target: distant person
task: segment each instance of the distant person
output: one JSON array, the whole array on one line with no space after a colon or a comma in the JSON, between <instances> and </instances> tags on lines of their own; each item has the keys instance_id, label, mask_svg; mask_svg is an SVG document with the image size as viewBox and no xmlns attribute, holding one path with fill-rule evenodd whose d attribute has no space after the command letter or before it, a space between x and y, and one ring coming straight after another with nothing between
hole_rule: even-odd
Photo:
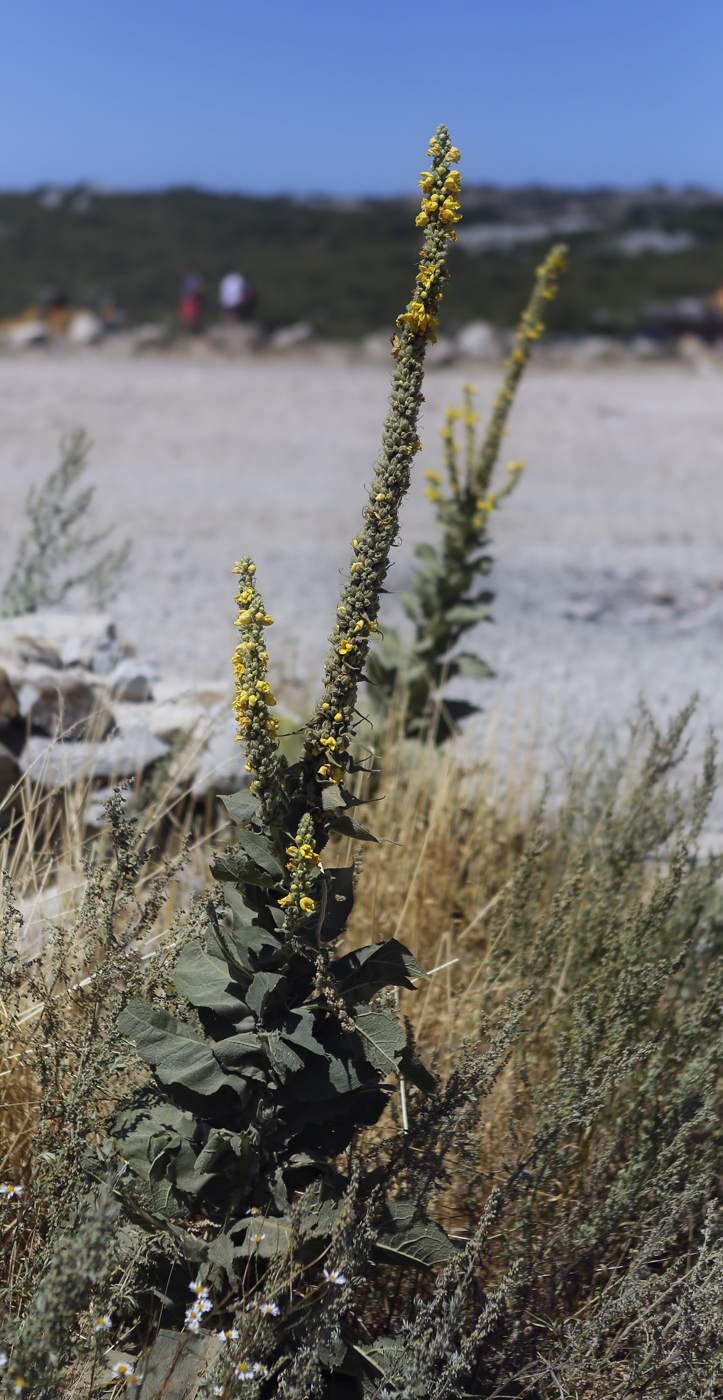
<instances>
[{"instance_id":1,"label":"distant person","mask_svg":"<svg viewBox=\"0 0 723 1400\"><path fill-rule=\"evenodd\" d=\"M202 313L204 286L202 275L188 268L182 276L178 312L179 320L183 328L192 332L199 328Z\"/></svg>"},{"instance_id":2,"label":"distant person","mask_svg":"<svg viewBox=\"0 0 723 1400\"><path fill-rule=\"evenodd\" d=\"M249 320L254 312L257 299L257 295L250 281L237 271L233 271L226 274L221 280L219 290L219 303L223 319L230 322Z\"/></svg>"}]
</instances>

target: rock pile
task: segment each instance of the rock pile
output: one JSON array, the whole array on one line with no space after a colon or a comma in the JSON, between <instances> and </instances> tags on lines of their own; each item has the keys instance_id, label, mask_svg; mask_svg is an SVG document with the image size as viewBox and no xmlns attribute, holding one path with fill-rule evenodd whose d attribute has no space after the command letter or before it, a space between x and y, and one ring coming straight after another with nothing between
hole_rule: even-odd
<instances>
[{"instance_id":1,"label":"rock pile","mask_svg":"<svg viewBox=\"0 0 723 1400\"><path fill-rule=\"evenodd\" d=\"M243 753L234 742L235 730L231 708L232 683L215 681L202 684L160 678L154 663L134 656L133 648L120 642L110 616L40 612L0 620L0 801L7 798L24 773L46 789L86 780L92 785L102 780L105 789L116 779L138 777L161 759L168 759L169 780L200 798L210 790L228 792L240 788L246 778Z\"/></svg>"}]
</instances>

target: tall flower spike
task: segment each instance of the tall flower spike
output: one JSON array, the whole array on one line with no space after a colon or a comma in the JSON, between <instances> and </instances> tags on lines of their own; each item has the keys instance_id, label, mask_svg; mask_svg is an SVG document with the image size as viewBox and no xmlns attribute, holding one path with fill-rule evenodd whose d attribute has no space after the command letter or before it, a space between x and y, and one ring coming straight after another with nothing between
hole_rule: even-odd
<instances>
[{"instance_id":1,"label":"tall flower spike","mask_svg":"<svg viewBox=\"0 0 723 1400\"><path fill-rule=\"evenodd\" d=\"M506 362L502 385L495 400L485 436L481 445L471 482L478 496L486 492L498 455L507 419L520 379L535 343L545 330L543 318L546 303L556 296L559 275L565 270L567 249L563 243L553 247L537 270L536 282L529 302L516 329L514 347Z\"/></svg>"},{"instance_id":2,"label":"tall flower spike","mask_svg":"<svg viewBox=\"0 0 723 1400\"><path fill-rule=\"evenodd\" d=\"M266 677L269 656L265 644L264 629L275 621L267 614L261 597L255 586L255 565L248 555L234 565L233 573L239 575L239 590L235 598L240 611L235 624L239 629L239 641L233 656L236 691L233 707L238 725L238 739L243 741L247 758L246 767L253 775L252 790L260 797L262 815L265 822L273 824L277 817L280 792L276 737L280 722L268 712L277 703Z\"/></svg>"},{"instance_id":3,"label":"tall flower spike","mask_svg":"<svg viewBox=\"0 0 723 1400\"><path fill-rule=\"evenodd\" d=\"M394 337L394 353L397 363L393 378L391 402L383 433L383 445L364 512L365 523L352 543L352 561L326 660L323 696L308 722L304 759L307 801L318 807L314 792L320 782L340 782L349 761L348 753L359 684L377 620L382 590L389 566L390 551L398 532L400 506L409 486L413 457L421 447L417 431L426 344L434 341L443 286L448 277L445 260L447 241L456 239L454 225L461 216L456 198L462 178L450 168L461 156L451 144L446 126L439 126L430 144L431 168L422 173L422 209L416 223L426 231L414 290L405 312L396 321L401 335Z\"/></svg>"}]
</instances>

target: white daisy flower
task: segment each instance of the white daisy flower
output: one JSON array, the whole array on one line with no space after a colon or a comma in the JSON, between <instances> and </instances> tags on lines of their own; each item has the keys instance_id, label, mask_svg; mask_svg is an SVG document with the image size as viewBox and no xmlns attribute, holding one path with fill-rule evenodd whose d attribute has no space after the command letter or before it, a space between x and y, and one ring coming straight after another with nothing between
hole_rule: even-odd
<instances>
[{"instance_id":1,"label":"white daisy flower","mask_svg":"<svg viewBox=\"0 0 723 1400\"><path fill-rule=\"evenodd\" d=\"M238 1330L233 1328L224 1331L220 1331L216 1334L218 1339L224 1341L234 1341L238 1339L239 1335Z\"/></svg>"},{"instance_id":2,"label":"white daisy flower","mask_svg":"<svg viewBox=\"0 0 723 1400\"><path fill-rule=\"evenodd\" d=\"M114 1364L111 1368L111 1374L117 1378L125 1380L127 1383L135 1385L139 1383L138 1378L130 1364L121 1361Z\"/></svg>"},{"instance_id":3,"label":"white daisy flower","mask_svg":"<svg viewBox=\"0 0 723 1400\"><path fill-rule=\"evenodd\" d=\"M342 1287L346 1282L346 1277L337 1269L328 1270L324 1268L323 1273L326 1281Z\"/></svg>"},{"instance_id":4,"label":"white daisy flower","mask_svg":"<svg viewBox=\"0 0 723 1400\"><path fill-rule=\"evenodd\" d=\"M99 1315L94 1318L93 1323L93 1332L97 1334L111 1329L113 1324L110 1315Z\"/></svg>"}]
</instances>

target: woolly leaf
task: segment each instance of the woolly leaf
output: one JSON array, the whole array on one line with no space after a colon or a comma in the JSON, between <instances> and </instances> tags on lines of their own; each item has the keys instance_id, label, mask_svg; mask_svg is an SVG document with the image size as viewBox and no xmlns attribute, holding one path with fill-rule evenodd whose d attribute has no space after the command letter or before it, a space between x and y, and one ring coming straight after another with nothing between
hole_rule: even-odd
<instances>
[{"instance_id":1,"label":"woolly leaf","mask_svg":"<svg viewBox=\"0 0 723 1400\"><path fill-rule=\"evenodd\" d=\"M406 1046L406 1037L403 1027L391 1016L385 1012L376 1012L366 1008L360 1008L355 1014L355 1024L363 1043L363 1052L367 1062L385 1076L391 1072L398 1073L399 1059Z\"/></svg>"},{"instance_id":2,"label":"woolly leaf","mask_svg":"<svg viewBox=\"0 0 723 1400\"><path fill-rule=\"evenodd\" d=\"M428 980L427 975L407 948L395 938L355 950L331 962L331 970L343 994L364 992L370 998L379 990L388 985L402 986L413 990L413 979L421 978Z\"/></svg>"},{"instance_id":3,"label":"woolly leaf","mask_svg":"<svg viewBox=\"0 0 723 1400\"><path fill-rule=\"evenodd\" d=\"M482 659L471 653L459 653L453 657L447 668L447 676L451 679L456 676L464 678L487 679L492 678L495 674L491 667Z\"/></svg>"},{"instance_id":4,"label":"woolly leaf","mask_svg":"<svg viewBox=\"0 0 723 1400\"><path fill-rule=\"evenodd\" d=\"M278 883L278 878L262 870L255 862L248 860L239 852L226 852L221 855L217 856L211 866L211 872L214 877L221 882L229 881L235 884L245 884L254 885L264 888L271 887Z\"/></svg>"},{"instance_id":5,"label":"woolly leaf","mask_svg":"<svg viewBox=\"0 0 723 1400\"><path fill-rule=\"evenodd\" d=\"M124 1010L119 1018L119 1029L133 1041L139 1054L151 1065L163 1083L180 1085L200 1095L210 1096L226 1088L245 1089L244 1085L224 1074L214 1056L211 1047L197 1037L189 1028L164 1011L155 1009L139 999L134 999Z\"/></svg>"},{"instance_id":6,"label":"woolly leaf","mask_svg":"<svg viewBox=\"0 0 723 1400\"><path fill-rule=\"evenodd\" d=\"M419 1218L418 1210L412 1202L390 1201L383 1207L375 1249L387 1261L401 1265L411 1264L431 1269L448 1261L456 1251L456 1247L439 1225L432 1221L425 1222Z\"/></svg>"},{"instance_id":7,"label":"woolly leaf","mask_svg":"<svg viewBox=\"0 0 723 1400\"><path fill-rule=\"evenodd\" d=\"M194 1006L207 1008L233 1021L239 1020L248 1014L241 986L231 979L226 966L204 951L199 942L193 941L183 948L179 957L174 979L177 989Z\"/></svg>"},{"instance_id":8,"label":"woolly leaf","mask_svg":"<svg viewBox=\"0 0 723 1400\"><path fill-rule=\"evenodd\" d=\"M330 868L326 871L327 891L327 906L321 935L326 938L335 938L344 930L353 908L354 900L354 864L347 867Z\"/></svg>"},{"instance_id":9,"label":"woolly leaf","mask_svg":"<svg viewBox=\"0 0 723 1400\"><path fill-rule=\"evenodd\" d=\"M480 621L490 619L489 610L485 607L470 604L460 603L450 608L444 615L444 620L448 625L465 627L470 626Z\"/></svg>"},{"instance_id":10,"label":"woolly leaf","mask_svg":"<svg viewBox=\"0 0 723 1400\"><path fill-rule=\"evenodd\" d=\"M339 809L344 809L347 805L338 785L334 784L330 784L323 788L321 793L323 810L328 811Z\"/></svg>"},{"instance_id":11,"label":"woolly leaf","mask_svg":"<svg viewBox=\"0 0 723 1400\"><path fill-rule=\"evenodd\" d=\"M269 839L258 834L241 829L236 834L238 842L249 857L263 870L269 874L283 878L284 870L273 850Z\"/></svg>"},{"instance_id":12,"label":"woolly leaf","mask_svg":"<svg viewBox=\"0 0 723 1400\"><path fill-rule=\"evenodd\" d=\"M358 840L376 842L380 839L375 836L364 826L347 815L341 815L333 820L329 826L329 830Z\"/></svg>"},{"instance_id":13,"label":"woolly leaf","mask_svg":"<svg viewBox=\"0 0 723 1400\"><path fill-rule=\"evenodd\" d=\"M262 1018L269 1007L283 1005L287 990L287 979L283 975L265 972L259 972L254 977L246 993L246 1002L257 1017Z\"/></svg>"},{"instance_id":14,"label":"woolly leaf","mask_svg":"<svg viewBox=\"0 0 723 1400\"><path fill-rule=\"evenodd\" d=\"M259 798L248 789L243 789L233 794L220 797L233 821L238 824L242 824L259 819Z\"/></svg>"}]
</instances>

